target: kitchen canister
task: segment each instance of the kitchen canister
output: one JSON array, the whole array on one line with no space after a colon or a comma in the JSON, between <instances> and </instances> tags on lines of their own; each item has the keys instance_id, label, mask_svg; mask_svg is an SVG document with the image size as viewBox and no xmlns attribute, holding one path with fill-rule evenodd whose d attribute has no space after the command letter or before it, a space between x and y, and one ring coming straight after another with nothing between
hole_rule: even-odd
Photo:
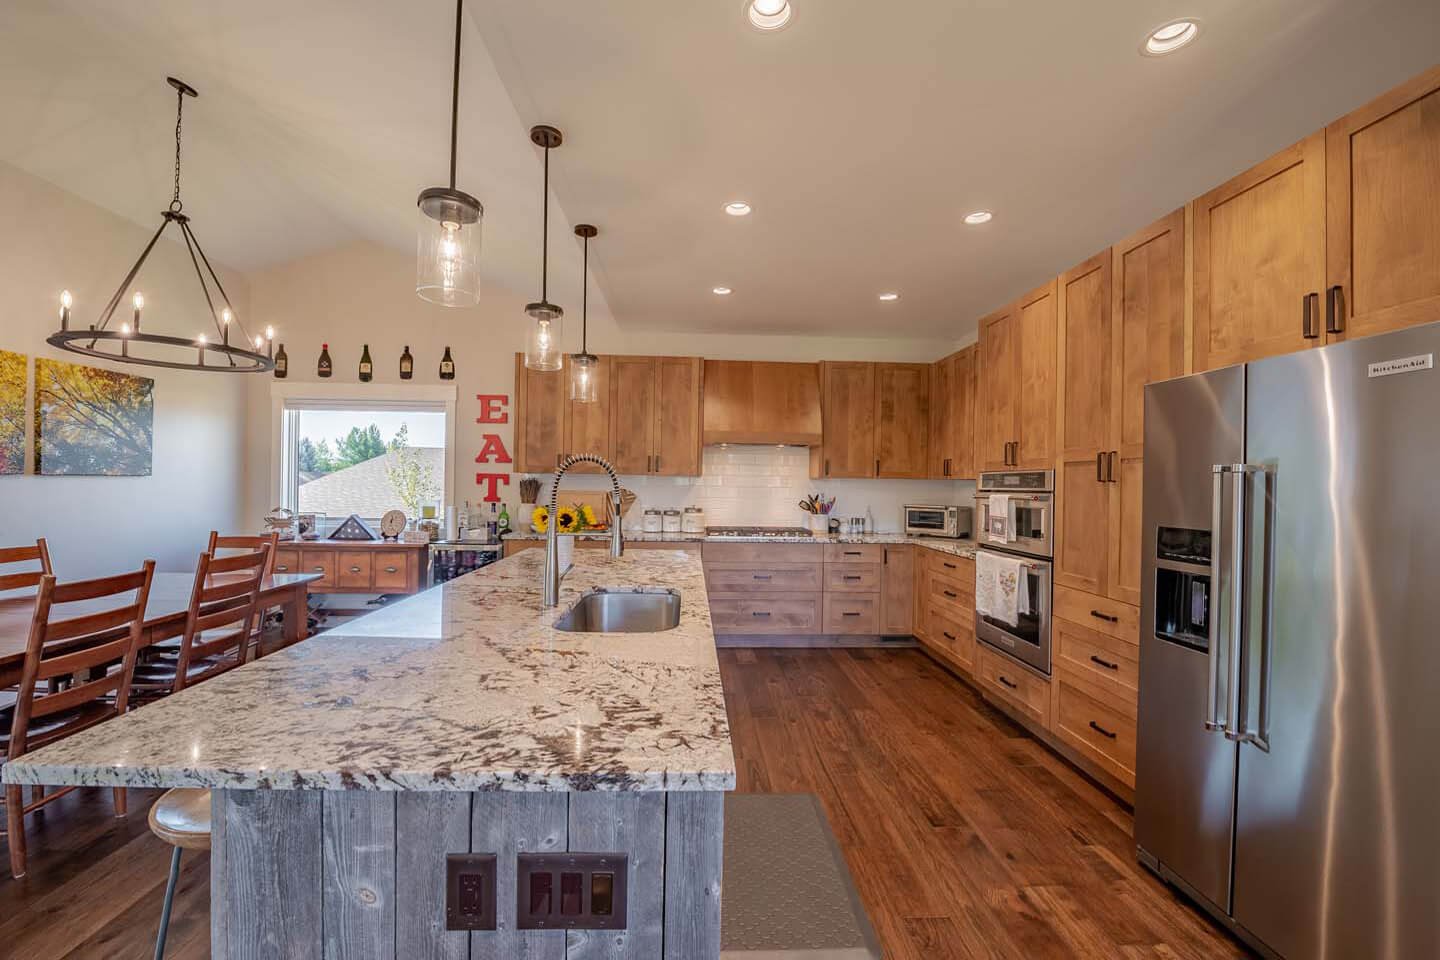
<instances>
[{"instance_id":1,"label":"kitchen canister","mask_svg":"<svg viewBox=\"0 0 1440 960\"><path fill-rule=\"evenodd\" d=\"M703 508L692 506L684 508L682 520L682 532L688 534L700 534L704 532L705 524Z\"/></svg>"},{"instance_id":2,"label":"kitchen canister","mask_svg":"<svg viewBox=\"0 0 1440 960\"><path fill-rule=\"evenodd\" d=\"M646 509L643 514L642 529L644 533L658 533L662 532L662 518L661 511L657 509Z\"/></svg>"},{"instance_id":3,"label":"kitchen canister","mask_svg":"<svg viewBox=\"0 0 1440 960\"><path fill-rule=\"evenodd\" d=\"M662 532L667 533L680 533L682 529L682 519L681 512L676 509L668 509L663 512L662 523Z\"/></svg>"}]
</instances>

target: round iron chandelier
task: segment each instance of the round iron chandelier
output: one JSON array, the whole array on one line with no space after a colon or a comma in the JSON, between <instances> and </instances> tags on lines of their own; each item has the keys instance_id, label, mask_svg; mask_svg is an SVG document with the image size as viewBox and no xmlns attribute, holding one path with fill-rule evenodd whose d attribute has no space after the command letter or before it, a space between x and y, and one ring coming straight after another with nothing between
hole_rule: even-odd
<instances>
[{"instance_id":1,"label":"round iron chandelier","mask_svg":"<svg viewBox=\"0 0 1440 960\"><path fill-rule=\"evenodd\" d=\"M185 97L198 97L197 90L180 80L167 76L167 83L177 91L177 114L175 136L174 190L170 205L161 215L163 220L95 322L86 329L75 329L70 324L73 301L68 289L61 294L60 329L47 338L47 342L63 350L113 362L209 372L263 373L273 370L273 328L252 337L235 312L221 282L191 229L189 216L184 214L180 191L182 120ZM138 289L131 297L132 318L112 328L111 321L163 232L172 224L180 231L210 312L215 337L203 331L191 338L147 332L141 328L145 297Z\"/></svg>"}]
</instances>

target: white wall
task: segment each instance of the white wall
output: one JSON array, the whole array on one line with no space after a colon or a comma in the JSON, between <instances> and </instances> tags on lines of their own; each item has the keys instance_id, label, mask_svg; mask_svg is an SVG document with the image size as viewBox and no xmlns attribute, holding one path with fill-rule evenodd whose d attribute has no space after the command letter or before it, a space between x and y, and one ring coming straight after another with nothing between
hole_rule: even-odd
<instances>
[{"instance_id":1,"label":"white wall","mask_svg":"<svg viewBox=\"0 0 1440 960\"><path fill-rule=\"evenodd\" d=\"M457 363L458 410L455 502L477 501L482 494L474 479L483 433L498 432L513 455L513 424L477 425L476 394L514 394L514 353L523 348L528 321L522 308L538 291L519 293L493 287L484 289L480 305L472 309L445 308L421 301L414 293L414 257L369 244L357 244L248 275L254 313L275 325L290 357L291 380L313 380L321 343L327 343L336 369L331 382L356 382L362 344L368 344L376 367L373 388L382 396L384 383L398 383L398 358L407 344L416 358L416 383L438 383L438 361L447 343ZM717 359L933 361L956 348L957 343L935 340L696 335L685 333L626 332L617 327L592 284L589 349L595 353L700 356ZM255 524L271 506L270 475L279 468L271 449L271 408L267 383L252 383L248 399L245 516ZM877 519L894 524L895 504L943 498L948 502L968 502L968 484L924 481L830 481L826 490L849 489L851 503L875 502ZM702 490L687 478L656 478L627 476L624 482L654 506L686 506ZM580 348L580 319L577 309L567 313L564 341L569 352ZM552 275L551 285L567 293L561 305L578 303L578 276L565 288ZM518 489L513 485L502 491L517 526ZM508 464L477 469L509 473Z\"/></svg>"},{"instance_id":2,"label":"white wall","mask_svg":"<svg viewBox=\"0 0 1440 960\"><path fill-rule=\"evenodd\" d=\"M153 475L136 478L0 476L0 545L22 544L46 536L58 574L63 578L99 575L137 566L144 558L154 558L162 570L191 570L211 528L241 528L245 386L235 376L113 364L114 369L154 378ZM34 356L88 363L88 359L47 346L44 339L58 327L58 293L67 287L75 297L74 322L87 324L94 320L155 229L138 226L6 164L0 166L0 348L30 356L30 401L33 405ZM205 306L184 245L161 240L135 285L147 295L146 328L185 335L198 334ZM248 317L248 290L243 278L217 267L238 313ZM156 197L156 223L166 197Z\"/></svg>"}]
</instances>

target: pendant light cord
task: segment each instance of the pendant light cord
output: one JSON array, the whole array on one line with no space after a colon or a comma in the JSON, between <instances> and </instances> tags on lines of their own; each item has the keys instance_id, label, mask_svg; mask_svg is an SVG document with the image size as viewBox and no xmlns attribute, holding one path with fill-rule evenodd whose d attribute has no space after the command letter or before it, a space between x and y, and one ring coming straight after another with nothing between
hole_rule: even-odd
<instances>
[{"instance_id":1,"label":"pendant light cord","mask_svg":"<svg viewBox=\"0 0 1440 960\"><path fill-rule=\"evenodd\" d=\"M589 236L583 238L582 300L582 355L588 355L588 246Z\"/></svg>"},{"instance_id":2,"label":"pendant light cord","mask_svg":"<svg viewBox=\"0 0 1440 960\"><path fill-rule=\"evenodd\" d=\"M547 145L544 149L544 167L542 201L542 292L541 301L548 304L548 180L550 147Z\"/></svg>"},{"instance_id":3,"label":"pendant light cord","mask_svg":"<svg viewBox=\"0 0 1440 960\"><path fill-rule=\"evenodd\" d=\"M181 147L183 106L185 91L181 88L177 93L177 121L175 127L175 153L173 194L170 206L171 211L179 213L184 207L180 197L181 156Z\"/></svg>"},{"instance_id":4,"label":"pendant light cord","mask_svg":"<svg viewBox=\"0 0 1440 960\"><path fill-rule=\"evenodd\" d=\"M454 53L452 76L452 117L449 186L453 192L456 184L456 162L457 152L459 81L461 50L462 22L463 0L457 0Z\"/></svg>"}]
</instances>

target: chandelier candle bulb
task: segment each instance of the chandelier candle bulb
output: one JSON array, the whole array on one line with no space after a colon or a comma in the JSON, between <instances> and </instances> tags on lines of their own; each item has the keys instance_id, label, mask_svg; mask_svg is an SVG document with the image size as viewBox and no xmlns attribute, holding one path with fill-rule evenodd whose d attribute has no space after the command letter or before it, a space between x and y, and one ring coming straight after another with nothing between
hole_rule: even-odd
<instances>
[{"instance_id":1,"label":"chandelier candle bulb","mask_svg":"<svg viewBox=\"0 0 1440 960\"><path fill-rule=\"evenodd\" d=\"M70 309L72 305L72 295L68 290L63 290L60 298L61 302L61 330L68 330L70 315Z\"/></svg>"},{"instance_id":2,"label":"chandelier candle bulb","mask_svg":"<svg viewBox=\"0 0 1440 960\"><path fill-rule=\"evenodd\" d=\"M145 301L143 294L137 291L132 297L133 315L133 327L136 332L139 332L141 328L141 314Z\"/></svg>"}]
</instances>

